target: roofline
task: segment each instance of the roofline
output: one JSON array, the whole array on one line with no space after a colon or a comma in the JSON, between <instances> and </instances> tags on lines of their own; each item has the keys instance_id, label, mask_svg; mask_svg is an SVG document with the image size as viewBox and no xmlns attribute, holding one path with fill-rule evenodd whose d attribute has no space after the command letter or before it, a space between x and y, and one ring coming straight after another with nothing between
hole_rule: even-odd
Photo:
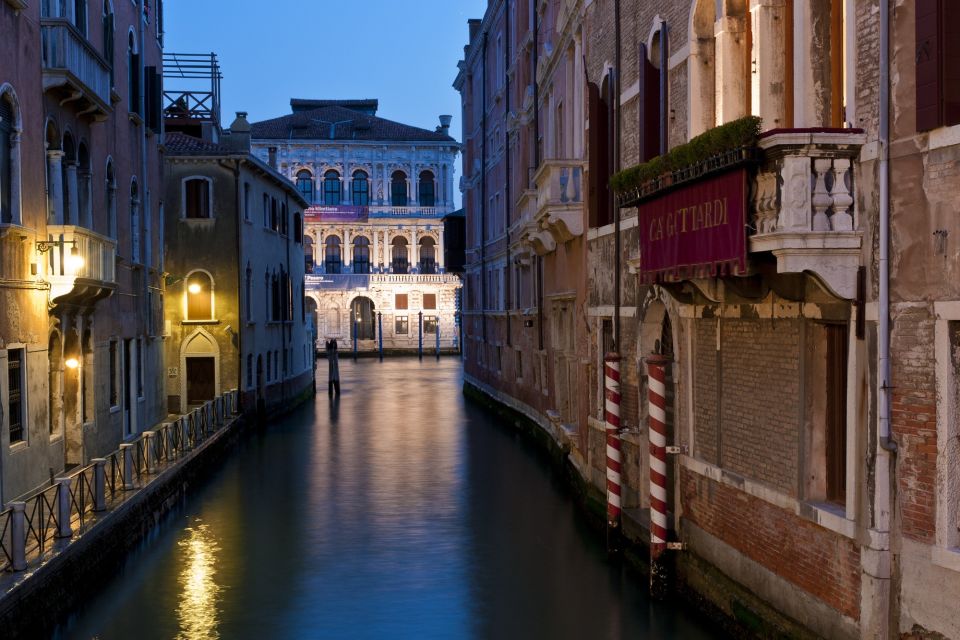
<instances>
[{"instance_id":1,"label":"roofline","mask_svg":"<svg viewBox=\"0 0 960 640\"><path fill-rule=\"evenodd\" d=\"M242 152L214 154L205 153L195 154L165 154L163 158L171 160L238 160L251 166L276 183L290 193L301 207L305 210L310 205L297 190L293 182L274 169L251 154Z\"/></svg>"}]
</instances>

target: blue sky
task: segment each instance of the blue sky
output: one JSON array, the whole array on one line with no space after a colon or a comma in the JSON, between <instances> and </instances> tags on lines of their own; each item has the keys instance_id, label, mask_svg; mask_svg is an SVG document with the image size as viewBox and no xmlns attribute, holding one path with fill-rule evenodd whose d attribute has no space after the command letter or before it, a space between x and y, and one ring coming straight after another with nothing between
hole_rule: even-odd
<instances>
[{"instance_id":1,"label":"blue sky","mask_svg":"<svg viewBox=\"0 0 960 640\"><path fill-rule=\"evenodd\" d=\"M379 98L382 117L433 130L440 114L453 114L452 134L461 138L460 101L452 86L468 35L466 19L482 17L487 0L270 0L168 0L165 5L166 52L218 53L224 77L221 98L223 123L227 127L238 110L248 111L251 122L289 114L289 98Z\"/></svg>"}]
</instances>

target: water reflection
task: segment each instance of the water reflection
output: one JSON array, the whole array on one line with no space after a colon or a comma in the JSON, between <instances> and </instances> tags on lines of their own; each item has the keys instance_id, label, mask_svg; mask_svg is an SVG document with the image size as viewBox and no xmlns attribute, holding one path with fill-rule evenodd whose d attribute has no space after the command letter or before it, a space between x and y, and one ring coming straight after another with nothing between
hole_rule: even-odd
<instances>
[{"instance_id":1,"label":"water reflection","mask_svg":"<svg viewBox=\"0 0 960 640\"><path fill-rule=\"evenodd\" d=\"M222 588L215 581L217 554L220 550L220 545L207 524L198 524L186 529L186 538L177 542L180 549L180 558L184 565L179 577L180 594L177 612L180 625L180 631L177 636L177 640L201 640L220 637L218 631L218 605Z\"/></svg>"},{"instance_id":2,"label":"water reflection","mask_svg":"<svg viewBox=\"0 0 960 640\"><path fill-rule=\"evenodd\" d=\"M342 395L331 399L326 395L246 438L204 487L192 492L184 510L174 515L141 553L130 557L123 575L79 614L63 636L87 639L170 638L289 639L316 638L681 638L695 640L711 635L677 609L648 604L644 579L608 562L598 536L586 529L555 475L536 450L479 408L464 401L459 360L385 360L341 361Z\"/></svg>"}]
</instances>

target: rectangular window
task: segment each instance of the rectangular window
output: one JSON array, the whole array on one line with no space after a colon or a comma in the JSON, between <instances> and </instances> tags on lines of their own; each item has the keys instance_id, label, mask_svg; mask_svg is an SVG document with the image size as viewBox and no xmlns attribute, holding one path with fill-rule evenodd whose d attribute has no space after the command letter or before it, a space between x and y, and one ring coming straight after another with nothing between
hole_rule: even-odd
<instances>
[{"instance_id":1,"label":"rectangular window","mask_svg":"<svg viewBox=\"0 0 960 640\"><path fill-rule=\"evenodd\" d=\"M826 386L827 390L826 415L826 429L827 499L831 502L845 504L846 494L846 452L847 448L846 425L847 357L847 327L843 325L826 325L827 345L827 365Z\"/></svg>"},{"instance_id":2,"label":"rectangular window","mask_svg":"<svg viewBox=\"0 0 960 640\"><path fill-rule=\"evenodd\" d=\"M253 388L253 358L252 354L248 354L246 360L246 385L248 389Z\"/></svg>"},{"instance_id":3,"label":"rectangular window","mask_svg":"<svg viewBox=\"0 0 960 640\"><path fill-rule=\"evenodd\" d=\"M423 309L436 309L436 294L423 294Z\"/></svg>"},{"instance_id":4,"label":"rectangular window","mask_svg":"<svg viewBox=\"0 0 960 640\"><path fill-rule=\"evenodd\" d=\"M10 349L8 353L8 398L9 414L8 418L10 441L12 443L23 441L25 437L24 431L25 397L25 349Z\"/></svg>"},{"instance_id":5,"label":"rectangular window","mask_svg":"<svg viewBox=\"0 0 960 640\"><path fill-rule=\"evenodd\" d=\"M204 179L191 179L184 182L185 196L185 217L191 219L211 217L210 206L210 183Z\"/></svg>"},{"instance_id":6,"label":"rectangular window","mask_svg":"<svg viewBox=\"0 0 960 640\"><path fill-rule=\"evenodd\" d=\"M143 398L144 382L144 368L143 345L143 338L138 338L136 342L137 374L137 398Z\"/></svg>"},{"instance_id":7,"label":"rectangular window","mask_svg":"<svg viewBox=\"0 0 960 640\"><path fill-rule=\"evenodd\" d=\"M397 316L395 320L395 335L407 335L409 330L408 323L408 316Z\"/></svg>"},{"instance_id":8,"label":"rectangular window","mask_svg":"<svg viewBox=\"0 0 960 640\"><path fill-rule=\"evenodd\" d=\"M119 363L118 344L116 340L111 340L109 344L109 368L110 366L109 378L110 390L109 388L110 407L116 407L119 403Z\"/></svg>"},{"instance_id":9,"label":"rectangular window","mask_svg":"<svg viewBox=\"0 0 960 640\"><path fill-rule=\"evenodd\" d=\"M404 310L408 309L408 294L395 294L395 309L399 309Z\"/></svg>"},{"instance_id":10,"label":"rectangular window","mask_svg":"<svg viewBox=\"0 0 960 640\"><path fill-rule=\"evenodd\" d=\"M437 331L437 316L424 316L423 319L424 334L435 334Z\"/></svg>"},{"instance_id":11,"label":"rectangular window","mask_svg":"<svg viewBox=\"0 0 960 640\"><path fill-rule=\"evenodd\" d=\"M263 225L265 228L269 228L270 222L270 199L268 195L264 193L263 198Z\"/></svg>"}]
</instances>

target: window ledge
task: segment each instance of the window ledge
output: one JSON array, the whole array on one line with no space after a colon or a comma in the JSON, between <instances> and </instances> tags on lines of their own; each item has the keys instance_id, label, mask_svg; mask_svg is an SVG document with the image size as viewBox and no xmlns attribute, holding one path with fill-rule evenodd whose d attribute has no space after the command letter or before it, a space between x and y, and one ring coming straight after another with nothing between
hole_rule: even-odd
<instances>
[{"instance_id":1,"label":"window ledge","mask_svg":"<svg viewBox=\"0 0 960 640\"><path fill-rule=\"evenodd\" d=\"M19 452L27 450L29 447L27 440L20 440L9 445L10 454L15 454Z\"/></svg>"},{"instance_id":2,"label":"window ledge","mask_svg":"<svg viewBox=\"0 0 960 640\"><path fill-rule=\"evenodd\" d=\"M952 125L937 128L930 131L928 139L928 151L955 145L960 145L960 125Z\"/></svg>"},{"instance_id":3,"label":"window ledge","mask_svg":"<svg viewBox=\"0 0 960 640\"><path fill-rule=\"evenodd\" d=\"M954 571L960 572L960 548L954 547L943 547L933 546L931 549L931 560L933 564Z\"/></svg>"},{"instance_id":4,"label":"window ledge","mask_svg":"<svg viewBox=\"0 0 960 640\"><path fill-rule=\"evenodd\" d=\"M182 222L195 223L210 223L215 222L215 216L203 217L183 217L179 218Z\"/></svg>"},{"instance_id":5,"label":"window ledge","mask_svg":"<svg viewBox=\"0 0 960 640\"><path fill-rule=\"evenodd\" d=\"M216 325L221 323L221 321L216 319L208 319L204 320L182 320L180 325L203 325L207 324L212 325Z\"/></svg>"},{"instance_id":6,"label":"window ledge","mask_svg":"<svg viewBox=\"0 0 960 640\"><path fill-rule=\"evenodd\" d=\"M0 239L1 239L9 235L16 236L22 238L27 238L34 234L32 230L14 223L2 223L0 226Z\"/></svg>"},{"instance_id":7,"label":"window ledge","mask_svg":"<svg viewBox=\"0 0 960 640\"><path fill-rule=\"evenodd\" d=\"M109 411L110 415L119 413L121 408L118 404L114 406L110 407Z\"/></svg>"}]
</instances>

